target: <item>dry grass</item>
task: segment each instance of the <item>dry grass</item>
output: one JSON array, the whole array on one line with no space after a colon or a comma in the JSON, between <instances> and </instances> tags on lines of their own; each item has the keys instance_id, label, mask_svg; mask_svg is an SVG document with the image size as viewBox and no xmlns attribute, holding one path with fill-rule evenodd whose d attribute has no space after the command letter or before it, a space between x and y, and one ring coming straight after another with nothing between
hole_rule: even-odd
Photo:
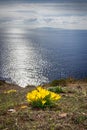
<instances>
[{"instance_id":1,"label":"dry grass","mask_svg":"<svg viewBox=\"0 0 87 130\"><path fill-rule=\"evenodd\" d=\"M37 108L33 109L31 107L27 102L26 100L26 96L27 92L32 90L33 89L34 89L34 86L32 86L32 89L30 87L22 88L16 85L9 84L4 82L0 82L0 130L75 130L87 130L87 83L83 81L76 81L72 83L71 82L67 83L67 86L62 87L62 88L64 92L62 93L60 93L62 97L56 104L56 106L52 108L47 108L43 110ZM4 90L15 89L18 91L16 93L6 94L4 94ZM27 108L22 108L23 104L27 106ZM47 86L47 85L43 87L47 87L46 88L50 85Z\"/></svg>"}]
</instances>

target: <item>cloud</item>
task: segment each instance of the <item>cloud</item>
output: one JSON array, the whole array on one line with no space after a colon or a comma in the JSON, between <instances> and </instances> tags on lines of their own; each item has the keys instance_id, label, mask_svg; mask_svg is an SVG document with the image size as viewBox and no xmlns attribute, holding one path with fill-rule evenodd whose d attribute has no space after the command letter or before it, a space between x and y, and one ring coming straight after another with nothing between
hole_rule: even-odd
<instances>
[{"instance_id":1,"label":"cloud","mask_svg":"<svg viewBox=\"0 0 87 130\"><path fill-rule=\"evenodd\" d=\"M60 4L48 3L42 4L38 3L40 4L12 4L12 6L6 5L0 5L0 26L19 27L27 27L31 28L46 27L58 28L69 29L86 29L87 31L87 7L87 3L80 4L82 3L75 4L71 3L65 4L64 3Z\"/></svg>"}]
</instances>

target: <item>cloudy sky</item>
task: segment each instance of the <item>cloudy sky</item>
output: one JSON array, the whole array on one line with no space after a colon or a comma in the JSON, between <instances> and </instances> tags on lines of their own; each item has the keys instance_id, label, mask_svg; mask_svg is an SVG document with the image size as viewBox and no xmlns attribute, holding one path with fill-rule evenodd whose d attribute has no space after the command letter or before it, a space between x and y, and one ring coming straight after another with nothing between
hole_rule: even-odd
<instances>
[{"instance_id":1,"label":"cloudy sky","mask_svg":"<svg viewBox=\"0 0 87 130\"><path fill-rule=\"evenodd\" d=\"M0 0L0 27L10 27L19 28L24 27L33 29L35 28L46 27L67 29L78 29L87 30L87 0L36 0L16 0L15 2L12 0L4 0L2 1Z\"/></svg>"}]
</instances>

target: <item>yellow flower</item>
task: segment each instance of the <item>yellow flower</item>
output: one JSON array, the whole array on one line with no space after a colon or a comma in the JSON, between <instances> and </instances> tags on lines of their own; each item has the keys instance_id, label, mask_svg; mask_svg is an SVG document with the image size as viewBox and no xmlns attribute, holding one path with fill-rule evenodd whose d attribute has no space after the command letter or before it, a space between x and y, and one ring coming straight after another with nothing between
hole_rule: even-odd
<instances>
[{"instance_id":1,"label":"yellow flower","mask_svg":"<svg viewBox=\"0 0 87 130\"><path fill-rule=\"evenodd\" d=\"M44 89L40 86L39 85L36 89L39 91L42 91Z\"/></svg>"},{"instance_id":2,"label":"yellow flower","mask_svg":"<svg viewBox=\"0 0 87 130\"><path fill-rule=\"evenodd\" d=\"M37 89L38 93L40 93L42 99L46 97L48 94L49 96L49 91L44 89L40 86L38 86Z\"/></svg>"},{"instance_id":3,"label":"yellow flower","mask_svg":"<svg viewBox=\"0 0 87 130\"><path fill-rule=\"evenodd\" d=\"M32 105L35 101L37 107L38 102L42 103L42 107L45 107L45 102L47 106L48 105L51 105L51 102L48 101L56 101L61 98L61 96L53 92L51 92L45 89L40 86L39 85L36 89L31 92L27 93L26 97L28 102L32 103ZM40 105L40 107L41 107L41 106Z\"/></svg>"},{"instance_id":4,"label":"yellow flower","mask_svg":"<svg viewBox=\"0 0 87 130\"><path fill-rule=\"evenodd\" d=\"M23 109L27 108L27 105L23 105L19 108Z\"/></svg>"},{"instance_id":5,"label":"yellow flower","mask_svg":"<svg viewBox=\"0 0 87 130\"><path fill-rule=\"evenodd\" d=\"M42 100L42 101L43 106L46 102L45 100Z\"/></svg>"},{"instance_id":6,"label":"yellow flower","mask_svg":"<svg viewBox=\"0 0 87 130\"><path fill-rule=\"evenodd\" d=\"M12 89L10 90L9 90L3 92L7 94L12 93L16 93L18 91L14 89Z\"/></svg>"},{"instance_id":7,"label":"yellow flower","mask_svg":"<svg viewBox=\"0 0 87 130\"><path fill-rule=\"evenodd\" d=\"M53 100L57 100L61 98L61 96L60 95L53 92L49 92L51 93L51 99Z\"/></svg>"}]
</instances>

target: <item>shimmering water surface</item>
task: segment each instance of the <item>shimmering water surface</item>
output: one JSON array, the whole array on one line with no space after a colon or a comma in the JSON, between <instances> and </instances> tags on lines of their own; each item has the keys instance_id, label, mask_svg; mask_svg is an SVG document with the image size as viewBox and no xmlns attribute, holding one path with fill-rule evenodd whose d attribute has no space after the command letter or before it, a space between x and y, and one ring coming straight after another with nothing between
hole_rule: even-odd
<instances>
[{"instance_id":1,"label":"shimmering water surface","mask_svg":"<svg viewBox=\"0 0 87 130\"><path fill-rule=\"evenodd\" d=\"M30 30L25 28L13 28L7 29L9 28L5 29L0 29L0 79L3 79L13 83L15 83L22 86L26 86L28 84L38 85L44 83L51 81L51 80L63 78L71 76L72 77L78 78L82 78L87 77L87 31L73 30L62 30L46 28Z\"/></svg>"}]
</instances>

